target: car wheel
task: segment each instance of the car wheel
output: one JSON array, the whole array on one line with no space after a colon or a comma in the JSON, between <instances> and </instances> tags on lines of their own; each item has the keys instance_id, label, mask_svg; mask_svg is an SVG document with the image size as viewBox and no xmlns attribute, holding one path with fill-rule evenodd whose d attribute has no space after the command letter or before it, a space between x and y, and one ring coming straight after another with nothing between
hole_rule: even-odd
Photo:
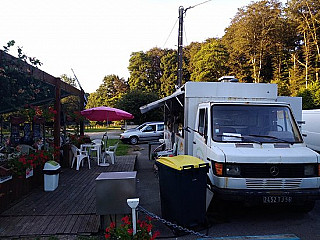
<instances>
[{"instance_id":1,"label":"car wheel","mask_svg":"<svg viewBox=\"0 0 320 240\"><path fill-rule=\"evenodd\" d=\"M130 140L130 144L135 145L138 143L138 138L136 137L131 137Z\"/></svg>"}]
</instances>

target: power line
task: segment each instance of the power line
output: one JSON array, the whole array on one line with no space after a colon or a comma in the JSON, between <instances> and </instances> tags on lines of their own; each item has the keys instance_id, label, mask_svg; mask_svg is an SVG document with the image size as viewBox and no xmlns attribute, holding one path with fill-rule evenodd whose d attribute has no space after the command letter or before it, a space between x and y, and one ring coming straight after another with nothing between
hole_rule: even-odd
<instances>
[{"instance_id":1,"label":"power line","mask_svg":"<svg viewBox=\"0 0 320 240\"><path fill-rule=\"evenodd\" d=\"M208 0L206 1L205 1L201 3L197 4L193 6L191 6L187 8L186 8L184 12L185 12L189 9L193 8L206 3L211 1L213 0Z\"/></svg>"},{"instance_id":2,"label":"power line","mask_svg":"<svg viewBox=\"0 0 320 240\"><path fill-rule=\"evenodd\" d=\"M179 19L180 18L177 18L172 29L171 30L168 37L167 38L163 46L163 49L167 43L167 42L171 35Z\"/></svg>"}]
</instances>

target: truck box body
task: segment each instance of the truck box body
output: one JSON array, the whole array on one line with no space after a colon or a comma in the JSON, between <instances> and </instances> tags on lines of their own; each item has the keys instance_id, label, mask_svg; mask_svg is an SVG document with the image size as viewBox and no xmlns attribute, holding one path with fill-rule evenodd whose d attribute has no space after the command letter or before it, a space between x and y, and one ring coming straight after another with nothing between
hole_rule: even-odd
<instances>
[{"instance_id":1,"label":"truck box body","mask_svg":"<svg viewBox=\"0 0 320 240\"><path fill-rule=\"evenodd\" d=\"M319 155L305 146L300 131L301 126L297 125L302 119L302 99L295 97L277 97L277 84L267 84L219 82L188 82L172 95L140 108L142 112L164 105L165 113L165 120L168 124L166 137L169 145L174 142L177 147L177 153L191 155L210 163L208 179L216 198L268 204L294 203L303 206L305 211L310 211L314 205L314 201L320 198L319 183Z\"/></svg>"}]
</instances>

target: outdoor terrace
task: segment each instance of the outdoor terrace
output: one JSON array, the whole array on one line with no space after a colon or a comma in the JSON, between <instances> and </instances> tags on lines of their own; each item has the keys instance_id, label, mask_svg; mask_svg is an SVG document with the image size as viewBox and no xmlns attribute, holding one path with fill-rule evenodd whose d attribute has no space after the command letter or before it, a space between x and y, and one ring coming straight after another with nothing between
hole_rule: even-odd
<instances>
[{"instance_id":1,"label":"outdoor terrace","mask_svg":"<svg viewBox=\"0 0 320 240\"><path fill-rule=\"evenodd\" d=\"M96 205L95 180L101 172L135 171L136 155L128 155L126 156L117 156L115 164L108 167L100 167L93 163L90 170L86 165L78 171L68 168L63 168L60 174L58 188L52 192L45 192L42 186L35 189L20 201L12 204L10 208L0 214L0 238L10 238L40 236L57 235L86 235L97 234L99 230L100 219L96 212Z\"/></svg>"}]
</instances>

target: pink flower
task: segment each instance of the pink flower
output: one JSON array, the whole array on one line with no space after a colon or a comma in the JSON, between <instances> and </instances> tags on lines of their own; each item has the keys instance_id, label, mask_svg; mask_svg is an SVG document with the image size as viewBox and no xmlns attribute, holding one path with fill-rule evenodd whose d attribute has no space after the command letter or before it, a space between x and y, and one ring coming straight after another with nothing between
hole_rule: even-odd
<instances>
[{"instance_id":1,"label":"pink flower","mask_svg":"<svg viewBox=\"0 0 320 240\"><path fill-rule=\"evenodd\" d=\"M131 236L133 233L133 229L128 229L127 231Z\"/></svg>"}]
</instances>

